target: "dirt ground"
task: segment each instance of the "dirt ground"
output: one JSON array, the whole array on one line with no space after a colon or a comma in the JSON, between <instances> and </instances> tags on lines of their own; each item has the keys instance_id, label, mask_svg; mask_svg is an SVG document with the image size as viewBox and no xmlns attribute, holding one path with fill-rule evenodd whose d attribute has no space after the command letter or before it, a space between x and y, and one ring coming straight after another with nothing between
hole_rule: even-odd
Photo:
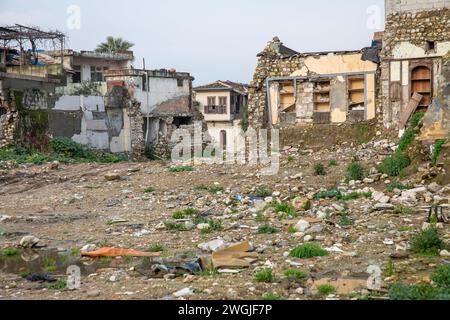
<instances>
[{"instance_id":1,"label":"dirt ground","mask_svg":"<svg viewBox=\"0 0 450 320\"><path fill-rule=\"evenodd\" d=\"M251 197L259 186L272 191L275 201L290 202L297 197L310 197L320 190L341 186L354 191L368 190L385 192L394 201L396 195L386 192L386 178L378 174L374 180L352 185L343 183L346 167L356 155L367 168L375 167L390 151L390 141L376 145L382 138L374 137L370 144L359 146L350 141L324 145L318 150L306 141L283 151L279 173L274 176L258 176L258 167L240 166L195 166L193 172L169 172L170 163L159 162L104 164L61 164L54 170L49 164L41 166L25 166L0 172L0 248L17 247L23 235L32 235L40 239L46 247L22 252L20 257L0 259L0 299L176 299L172 294L183 288L196 289L187 299L259 299L269 292L288 299L356 299L370 293L364 286L349 290L342 289L332 295L320 295L315 288L314 281L344 280L344 287L366 282L369 276L366 271L370 265L378 265L382 269L383 289L372 293L372 298L385 299L388 284L398 281L409 283L429 283L429 273L449 257L419 257L409 254L407 248L411 236L419 231L427 220L428 212L419 208L431 205L425 197L418 197L417 203L412 204L413 212L407 215L396 214L391 210L373 210L376 200L363 198L343 202L330 199L312 200L312 209L300 212L300 217L280 219L269 210L262 210L263 222ZM210 274L204 273L188 276L157 278L143 275L134 268L140 259L92 259L79 257L80 248L88 244L95 244L97 248L105 246L146 250L153 244L161 244L164 248L162 256L169 259L208 257L210 253L200 250L198 244L221 238L228 243L250 242L256 253L256 261L236 274ZM50 274L55 277L64 277L66 266L73 262L82 266L81 288L73 291L49 289L45 283L28 281L19 275L24 272L42 272L45 257L54 257L58 267ZM222 229L206 235L195 228L189 231L171 231L160 224L172 219L174 210L192 208L208 214L210 218L222 222ZM290 250L305 242L304 234L288 233L289 227L295 225L299 219L309 219L316 228L310 240L326 248L337 248L327 256L308 259L298 259L287 257ZM271 283L263 283L255 281L255 272L269 267L274 270L277 279ZM284 272L289 269L297 269L308 273L308 278L294 281L285 277ZM317 220L316 214L322 208L333 208L330 219ZM257 228L267 223L279 231L273 234L259 234ZM339 225L344 205L353 223L347 226ZM314 176L313 165L321 162L328 173L324 176ZM116 173L122 179L108 182L104 176L109 173ZM395 275L386 275L390 259L395 264ZM216 195L199 186L223 188ZM443 224L443 233L446 240L450 240L450 227ZM444 186L439 196L448 198L449 185ZM422 186L422 181L411 178L413 184ZM145 193L147 187L155 188L153 192ZM336 166L330 165L330 160L336 160Z\"/></svg>"}]
</instances>

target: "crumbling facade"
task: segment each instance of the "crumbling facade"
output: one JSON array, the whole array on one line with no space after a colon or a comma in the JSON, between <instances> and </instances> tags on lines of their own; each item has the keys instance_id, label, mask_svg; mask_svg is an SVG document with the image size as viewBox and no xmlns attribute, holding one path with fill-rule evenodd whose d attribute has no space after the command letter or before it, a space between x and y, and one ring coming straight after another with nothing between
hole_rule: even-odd
<instances>
[{"instance_id":1,"label":"crumbling facade","mask_svg":"<svg viewBox=\"0 0 450 320\"><path fill-rule=\"evenodd\" d=\"M373 119L376 115L375 96L377 63L368 60L364 60L362 51L299 53L284 46L276 36L258 56L258 64L249 91L249 120L252 127L292 125L306 123L341 123L347 121L361 121Z\"/></svg>"},{"instance_id":2,"label":"crumbling facade","mask_svg":"<svg viewBox=\"0 0 450 320\"><path fill-rule=\"evenodd\" d=\"M146 146L152 145L164 154L170 153L170 137L174 128L191 124L196 112L192 109L192 77L187 73L180 73L173 70L137 70L132 68L133 52L127 51L116 53L101 53L86 51L77 52L60 46L60 50L38 50L32 37L29 45L33 50L23 50L23 38L20 49L8 48L1 49L0 60L2 67L0 74L0 147L15 143L24 143L34 148L44 148L52 137L65 137L93 149L117 153L131 153L135 159L141 157L144 153ZM20 27L30 31L22 36L48 37L52 40L61 35ZM0 33L7 40L10 35L17 37L16 29L1 28Z\"/></svg>"},{"instance_id":3,"label":"crumbling facade","mask_svg":"<svg viewBox=\"0 0 450 320\"><path fill-rule=\"evenodd\" d=\"M409 0L386 0L386 26L383 38L383 49L381 53L381 85L383 116L383 122L386 127L398 127L403 114L407 109L407 105L414 93L419 93L422 97L418 104L418 110L427 111L439 92L440 80L443 70L443 58L450 50L450 0L429 0L425 1ZM448 106L448 101L443 101L443 105Z\"/></svg>"}]
</instances>

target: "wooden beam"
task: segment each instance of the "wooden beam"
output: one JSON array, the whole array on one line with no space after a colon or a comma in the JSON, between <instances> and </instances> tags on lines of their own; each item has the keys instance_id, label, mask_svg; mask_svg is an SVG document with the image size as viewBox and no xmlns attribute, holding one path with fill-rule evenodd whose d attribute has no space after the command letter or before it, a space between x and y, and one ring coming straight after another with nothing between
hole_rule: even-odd
<instances>
[{"instance_id":1,"label":"wooden beam","mask_svg":"<svg viewBox=\"0 0 450 320\"><path fill-rule=\"evenodd\" d=\"M404 129L406 126L411 116L416 110L419 104L423 97L423 96L415 92L408 103L401 116L400 121L400 129Z\"/></svg>"}]
</instances>

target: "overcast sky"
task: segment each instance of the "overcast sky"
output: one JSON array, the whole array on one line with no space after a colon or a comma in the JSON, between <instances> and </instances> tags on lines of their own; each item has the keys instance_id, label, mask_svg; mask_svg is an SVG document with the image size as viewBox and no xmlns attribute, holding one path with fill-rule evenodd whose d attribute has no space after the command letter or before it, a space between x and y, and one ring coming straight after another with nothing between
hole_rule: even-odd
<instances>
[{"instance_id":1,"label":"overcast sky","mask_svg":"<svg viewBox=\"0 0 450 320\"><path fill-rule=\"evenodd\" d=\"M147 69L172 68L190 73L196 78L195 86L217 80L229 80L243 82L250 82L257 61L256 56L273 36L278 36L286 46L301 52L360 49L370 44L374 32L384 28L384 0L151 0L147 1L137 0L41 0L37 1L21 0L0 0L0 25L18 23L56 29L68 34L68 47L77 50L92 50L108 36L122 37L136 44L133 49L136 57L135 68L142 68L142 57L146 59ZM73 4L80 8L80 29L69 28L67 22L74 22L67 10Z\"/></svg>"}]
</instances>

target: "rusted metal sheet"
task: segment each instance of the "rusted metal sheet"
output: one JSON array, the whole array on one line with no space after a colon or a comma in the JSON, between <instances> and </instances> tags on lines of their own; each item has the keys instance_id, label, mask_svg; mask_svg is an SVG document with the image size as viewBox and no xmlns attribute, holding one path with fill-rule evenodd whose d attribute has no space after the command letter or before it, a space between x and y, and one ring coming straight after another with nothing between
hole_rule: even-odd
<instances>
[{"instance_id":1,"label":"rusted metal sheet","mask_svg":"<svg viewBox=\"0 0 450 320\"><path fill-rule=\"evenodd\" d=\"M411 98L408 104L403 112L401 116L400 123L400 129L401 129L405 128L407 123L411 116L416 110L419 104L423 97L423 96L415 92Z\"/></svg>"}]
</instances>

